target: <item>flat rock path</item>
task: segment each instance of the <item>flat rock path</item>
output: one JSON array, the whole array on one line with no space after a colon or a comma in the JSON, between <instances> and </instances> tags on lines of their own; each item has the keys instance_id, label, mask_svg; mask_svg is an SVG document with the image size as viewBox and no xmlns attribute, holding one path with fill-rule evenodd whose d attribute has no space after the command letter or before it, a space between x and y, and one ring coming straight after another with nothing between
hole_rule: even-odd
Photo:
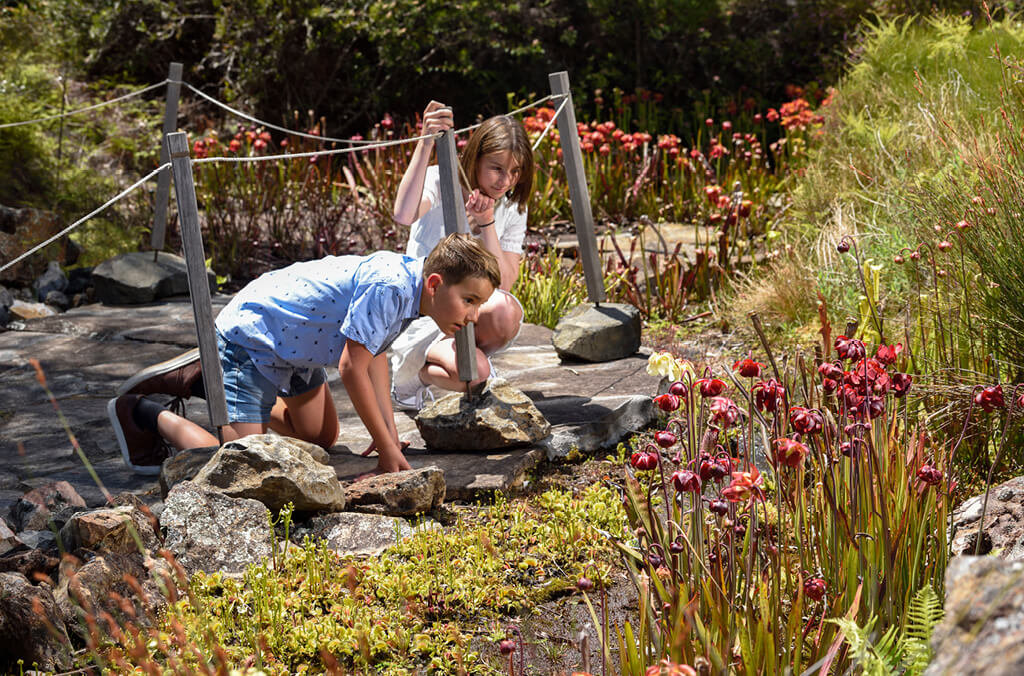
<instances>
[{"instance_id":1,"label":"flat rock path","mask_svg":"<svg viewBox=\"0 0 1024 676\"><path fill-rule=\"evenodd\" d=\"M191 306L186 298L175 298L157 303L135 306L86 305L52 317L13 323L7 331L0 330L0 510L5 510L27 490L60 479L71 483L91 507L103 504L102 492L73 448L68 432L72 433L104 486L112 494L131 490L149 503L161 499L156 478L137 475L124 465L105 407L121 382L140 369L197 345ZM658 379L646 374L647 350L618 361L602 363L563 363L552 348L549 328L525 324L516 344L493 360L498 374L527 394L556 430L564 434L602 420L631 397L654 394ZM407 456L413 468L434 464L445 470L449 499L472 499L486 492L520 486L531 470L546 459L546 451L539 446L491 453L428 453L409 413L395 412L401 438L412 441ZM337 403L341 425L340 441L330 450L331 462L343 482L372 469L377 460L356 455L371 441L347 398L336 369L329 371L329 383ZM59 403L59 415L37 380L29 359L39 359L48 385ZM205 402L193 398L188 404L188 417L209 428ZM212 299L216 314L231 297L217 293Z\"/></svg>"}]
</instances>

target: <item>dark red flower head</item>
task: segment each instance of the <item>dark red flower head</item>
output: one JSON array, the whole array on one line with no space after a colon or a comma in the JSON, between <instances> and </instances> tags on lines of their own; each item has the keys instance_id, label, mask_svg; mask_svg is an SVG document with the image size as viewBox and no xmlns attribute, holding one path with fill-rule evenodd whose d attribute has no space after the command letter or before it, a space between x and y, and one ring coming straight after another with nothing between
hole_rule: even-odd
<instances>
[{"instance_id":1,"label":"dark red flower head","mask_svg":"<svg viewBox=\"0 0 1024 676\"><path fill-rule=\"evenodd\" d=\"M1002 388L1000 384L986 387L974 395L974 403L979 406L986 412L990 412L1005 407L1005 402Z\"/></svg>"},{"instance_id":2,"label":"dark red flower head","mask_svg":"<svg viewBox=\"0 0 1024 676\"><path fill-rule=\"evenodd\" d=\"M906 395L910 388L912 381L912 375L897 372L890 375L891 392L898 398L901 398Z\"/></svg>"},{"instance_id":3,"label":"dark red flower head","mask_svg":"<svg viewBox=\"0 0 1024 676\"><path fill-rule=\"evenodd\" d=\"M839 357L844 360L859 360L864 358L866 354L866 349L863 342L854 338L848 338L843 335L839 335L833 343Z\"/></svg>"},{"instance_id":4,"label":"dark red flower head","mask_svg":"<svg viewBox=\"0 0 1024 676\"><path fill-rule=\"evenodd\" d=\"M795 468L801 465L808 452L808 448L804 444L789 438L780 438L775 441L774 448L774 455L777 462L782 465Z\"/></svg>"},{"instance_id":5,"label":"dark red flower head","mask_svg":"<svg viewBox=\"0 0 1024 676\"><path fill-rule=\"evenodd\" d=\"M757 362L750 358L746 358L741 360L736 361L733 366L733 370L737 372L742 376L752 378L759 377L765 366L763 363Z\"/></svg>"},{"instance_id":6,"label":"dark red flower head","mask_svg":"<svg viewBox=\"0 0 1024 676\"><path fill-rule=\"evenodd\" d=\"M716 397L726 390L727 386L725 382L719 379L709 378L696 380L696 384L699 386L699 390L702 397Z\"/></svg>"},{"instance_id":7,"label":"dark red flower head","mask_svg":"<svg viewBox=\"0 0 1024 676\"><path fill-rule=\"evenodd\" d=\"M733 424L738 420L740 412L737 406L731 399L724 397L713 397L710 406L713 421L720 423L723 427L727 427Z\"/></svg>"},{"instance_id":8,"label":"dark red flower head","mask_svg":"<svg viewBox=\"0 0 1024 676\"><path fill-rule=\"evenodd\" d=\"M668 393L677 396L682 400L686 398L688 391L688 389L685 383L681 381L675 381L668 387Z\"/></svg>"},{"instance_id":9,"label":"dark red flower head","mask_svg":"<svg viewBox=\"0 0 1024 676\"><path fill-rule=\"evenodd\" d=\"M774 377L767 380L759 382L754 385L755 395L755 403L759 410L765 411L774 412L778 409L784 400L785 396L785 389Z\"/></svg>"},{"instance_id":10,"label":"dark red flower head","mask_svg":"<svg viewBox=\"0 0 1024 676\"><path fill-rule=\"evenodd\" d=\"M671 475L671 480L676 490L680 492L687 492L698 493L701 489L701 482L699 476L690 470L683 469L675 472Z\"/></svg>"},{"instance_id":11,"label":"dark red flower head","mask_svg":"<svg viewBox=\"0 0 1024 676\"><path fill-rule=\"evenodd\" d=\"M812 577L806 579L803 584L803 589L804 595L814 601L821 601L824 597L827 586L826 582L821 577Z\"/></svg>"},{"instance_id":12,"label":"dark red flower head","mask_svg":"<svg viewBox=\"0 0 1024 676\"><path fill-rule=\"evenodd\" d=\"M832 362L825 362L818 366L818 372L823 378L837 380L841 379L843 375L843 369L838 365Z\"/></svg>"},{"instance_id":13,"label":"dark red flower head","mask_svg":"<svg viewBox=\"0 0 1024 676\"><path fill-rule=\"evenodd\" d=\"M649 451L638 451L631 454L630 462L633 467L638 470L652 470L656 468L658 463L658 457L656 453Z\"/></svg>"},{"instance_id":14,"label":"dark red flower head","mask_svg":"<svg viewBox=\"0 0 1024 676\"><path fill-rule=\"evenodd\" d=\"M894 364L898 355L903 351L903 346L901 342L894 345L879 345L876 354L876 359L880 362L886 365L890 365Z\"/></svg>"},{"instance_id":15,"label":"dark red flower head","mask_svg":"<svg viewBox=\"0 0 1024 676\"><path fill-rule=\"evenodd\" d=\"M657 445L663 448L669 448L677 443L677 435L668 430L663 430L655 433L654 438Z\"/></svg>"},{"instance_id":16,"label":"dark red flower head","mask_svg":"<svg viewBox=\"0 0 1024 676\"><path fill-rule=\"evenodd\" d=\"M937 468L928 464L923 464L917 472L917 476L924 484L931 485L936 485L942 482L943 477L943 473Z\"/></svg>"},{"instance_id":17,"label":"dark red flower head","mask_svg":"<svg viewBox=\"0 0 1024 676\"><path fill-rule=\"evenodd\" d=\"M816 409L809 409L802 407L790 407L790 421L794 429L801 434L811 434L820 431L823 427L823 417L820 411Z\"/></svg>"},{"instance_id":18,"label":"dark red flower head","mask_svg":"<svg viewBox=\"0 0 1024 676\"><path fill-rule=\"evenodd\" d=\"M680 398L673 394L667 393L654 397L653 401L662 411L671 412L677 410L680 405Z\"/></svg>"}]
</instances>

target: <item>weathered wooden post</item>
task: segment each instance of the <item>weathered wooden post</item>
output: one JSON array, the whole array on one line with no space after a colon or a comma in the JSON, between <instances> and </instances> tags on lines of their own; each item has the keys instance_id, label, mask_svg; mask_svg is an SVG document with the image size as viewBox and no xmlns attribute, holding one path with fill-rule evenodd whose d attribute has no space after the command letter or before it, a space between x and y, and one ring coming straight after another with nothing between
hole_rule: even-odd
<instances>
[{"instance_id":1,"label":"weathered wooden post","mask_svg":"<svg viewBox=\"0 0 1024 676\"><path fill-rule=\"evenodd\" d=\"M158 178L154 209L154 217L151 233L151 249L157 252L163 249L165 234L167 210L172 170L164 170L159 173ZM169 67L168 76L168 81L165 100L165 112L162 139L175 132L177 128L177 116L183 65L177 62L172 62ZM169 161L168 151L166 143L161 143L160 158L161 166Z\"/></svg>"},{"instance_id":2,"label":"weathered wooden post","mask_svg":"<svg viewBox=\"0 0 1024 676\"><path fill-rule=\"evenodd\" d=\"M596 240L590 199L583 168L583 162L567 71L548 74L552 93L568 98L556 118L577 238L590 303L598 304L606 300L601 263Z\"/></svg>"},{"instance_id":3,"label":"weathered wooden post","mask_svg":"<svg viewBox=\"0 0 1024 676\"><path fill-rule=\"evenodd\" d=\"M186 132L176 132L166 135L166 149L172 165L182 241L202 367L202 373L211 424L217 429L218 437L222 440L221 428L228 424L222 372L216 341L210 291L206 268L206 258L201 236L198 211L189 149Z\"/></svg>"},{"instance_id":4,"label":"weathered wooden post","mask_svg":"<svg viewBox=\"0 0 1024 676\"><path fill-rule=\"evenodd\" d=\"M468 233L469 228L459 180L459 168L457 164L456 145L453 131L449 129L436 141L440 179L440 191L446 235L455 232ZM455 334L456 357L460 381L468 383L478 378L478 373L475 355L475 333L473 323L469 323Z\"/></svg>"}]
</instances>

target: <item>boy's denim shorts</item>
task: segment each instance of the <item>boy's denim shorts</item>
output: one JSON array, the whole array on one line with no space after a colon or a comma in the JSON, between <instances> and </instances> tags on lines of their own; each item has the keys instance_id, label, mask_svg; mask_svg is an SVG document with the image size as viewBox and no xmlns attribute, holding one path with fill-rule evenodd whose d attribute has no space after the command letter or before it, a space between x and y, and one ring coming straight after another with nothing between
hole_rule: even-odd
<instances>
[{"instance_id":1,"label":"boy's denim shorts","mask_svg":"<svg viewBox=\"0 0 1024 676\"><path fill-rule=\"evenodd\" d=\"M326 370L322 368L313 369L308 383L297 373L293 372L287 393L279 393L276 385L260 372L244 347L224 340L218 331L217 342L223 373L228 422L267 424L270 420L272 409L278 396L287 397L299 396L312 390L327 382Z\"/></svg>"}]
</instances>

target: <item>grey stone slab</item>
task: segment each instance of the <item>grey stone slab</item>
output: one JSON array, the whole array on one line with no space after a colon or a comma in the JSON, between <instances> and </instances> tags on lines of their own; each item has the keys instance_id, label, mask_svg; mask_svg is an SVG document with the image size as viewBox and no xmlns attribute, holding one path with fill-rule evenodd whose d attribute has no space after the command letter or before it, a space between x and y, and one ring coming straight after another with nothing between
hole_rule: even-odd
<instances>
[{"instance_id":1,"label":"grey stone slab","mask_svg":"<svg viewBox=\"0 0 1024 676\"><path fill-rule=\"evenodd\" d=\"M141 368L173 356L196 343L191 305L186 298L176 298L157 303L135 306L86 305L53 318L26 321L20 330L0 331L0 464L19 486L3 490L17 493L21 486L64 477L93 505L102 504L102 494L77 456L50 401L37 382L29 358L39 359L61 410L82 449L110 492L132 491L159 499L155 478L136 475L125 468L106 414L106 403L122 380ZM654 395L659 379L646 374L646 353L607 363L573 363L560 361L551 344L551 330L525 324L515 345L492 358L497 374L530 397L547 420L563 433L582 434L586 425L601 421L635 395ZM411 413L395 412L400 437L411 442L407 455L413 468L436 464L446 471L448 500L472 500L497 490L515 489L546 458L544 445L498 453L427 453ZM340 479L350 480L374 468L377 459L358 456L371 441L349 400L336 369L329 369L329 384L339 412L341 431L339 441L331 451L331 461ZM187 407L189 417L207 428L209 422L204 401L192 399ZM216 294L213 300L215 314L230 298ZM0 508L8 496L0 493Z\"/></svg>"}]
</instances>

